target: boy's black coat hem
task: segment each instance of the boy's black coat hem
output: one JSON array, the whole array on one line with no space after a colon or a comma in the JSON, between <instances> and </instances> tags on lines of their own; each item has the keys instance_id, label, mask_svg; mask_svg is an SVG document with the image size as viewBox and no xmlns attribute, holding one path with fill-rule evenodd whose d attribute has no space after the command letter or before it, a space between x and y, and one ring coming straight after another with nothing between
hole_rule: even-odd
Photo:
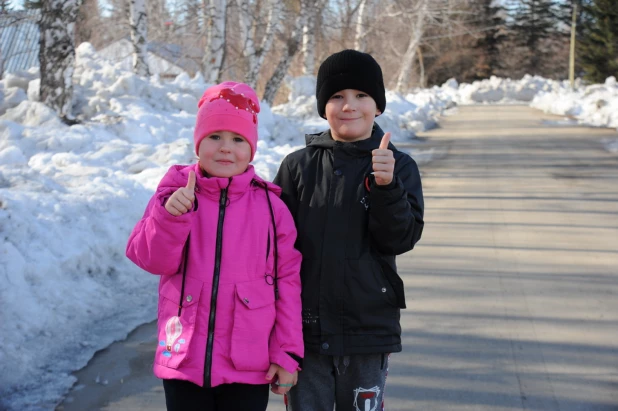
<instances>
[{"instance_id":1,"label":"boy's black coat hem","mask_svg":"<svg viewBox=\"0 0 618 411\"><path fill-rule=\"evenodd\" d=\"M285 158L274 181L283 191L281 197L288 206L295 220L298 231L297 247L303 255L301 271L303 310L303 328L306 350L331 355L345 355L401 351L400 308L406 308L403 282L397 273L395 256L411 250L421 237L423 226L423 199L419 170L413 159L390 144L396 161L393 182L386 186L377 186L372 175L372 150L377 149L384 133L375 123L372 137L351 144L334 141L328 132L306 136L307 147L291 154ZM369 176L369 188L365 185Z\"/></svg>"}]
</instances>

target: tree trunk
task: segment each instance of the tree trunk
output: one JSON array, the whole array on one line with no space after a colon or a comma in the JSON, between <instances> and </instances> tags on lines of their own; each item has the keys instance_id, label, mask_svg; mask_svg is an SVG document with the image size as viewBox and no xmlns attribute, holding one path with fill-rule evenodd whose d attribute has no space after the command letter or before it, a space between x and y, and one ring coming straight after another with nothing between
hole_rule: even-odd
<instances>
[{"instance_id":1,"label":"tree trunk","mask_svg":"<svg viewBox=\"0 0 618 411\"><path fill-rule=\"evenodd\" d=\"M263 99L271 106L275 97L294 57L298 51L300 44L302 31L306 21L308 8L306 3L314 1L315 0L302 0L300 11L295 23L293 32L287 42L287 46L285 51L273 74L266 85Z\"/></svg>"},{"instance_id":2,"label":"tree trunk","mask_svg":"<svg viewBox=\"0 0 618 411\"><path fill-rule=\"evenodd\" d=\"M41 19L39 24L40 28L39 55L41 80L40 89L40 101L56 111L59 116L66 122L72 122L73 118L71 111L73 90L72 79L74 70L75 54L74 36L75 30L75 23L79 8L82 0L47 0L43 2Z\"/></svg>"},{"instance_id":3,"label":"tree trunk","mask_svg":"<svg viewBox=\"0 0 618 411\"><path fill-rule=\"evenodd\" d=\"M395 89L398 93L403 93L407 87L408 80L411 76L413 64L415 59L417 49L422 39L425 28L425 20L427 16L427 0L421 0L422 2L419 6L416 17L416 23L411 33L407 49L403 57L400 71Z\"/></svg>"},{"instance_id":4,"label":"tree trunk","mask_svg":"<svg viewBox=\"0 0 618 411\"><path fill-rule=\"evenodd\" d=\"M131 0L130 7L130 20L131 36L133 47L133 70L135 74L145 77L150 76L147 60L147 21L146 4L145 0Z\"/></svg>"},{"instance_id":5,"label":"tree trunk","mask_svg":"<svg viewBox=\"0 0 618 411\"><path fill-rule=\"evenodd\" d=\"M419 63L420 79L420 87L424 88L425 86L425 74L424 61L422 51L420 45L417 49Z\"/></svg>"},{"instance_id":6,"label":"tree trunk","mask_svg":"<svg viewBox=\"0 0 618 411\"><path fill-rule=\"evenodd\" d=\"M207 21L206 44L205 54L202 62L204 77L207 82L212 83L216 83L219 81L224 58L225 48L225 38L227 6L227 0L205 0L205 20Z\"/></svg>"},{"instance_id":7,"label":"tree trunk","mask_svg":"<svg viewBox=\"0 0 618 411\"><path fill-rule=\"evenodd\" d=\"M307 19L303 27L302 43L303 67L302 74L306 76L314 74L315 60L315 43L316 45L315 27L318 15L321 11L321 5L317 4L317 0L308 5Z\"/></svg>"},{"instance_id":8,"label":"tree trunk","mask_svg":"<svg viewBox=\"0 0 618 411\"><path fill-rule=\"evenodd\" d=\"M248 61L248 70L245 78L245 82L254 88L256 87L259 73L265 56L271 48L274 38L275 32L275 28L279 21L282 3L278 0L268 0L268 22L260 45L256 48L255 29L252 30L251 15L249 8L249 0L237 0L239 11L239 25L243 47L242 54Z\"/></svg>"},{"instance_id":9,"label":"tree trunk","mask_svg":"<svg viewBox=\"0 0 618 411\"><path fill-rule=\"evenodd\" d=\"M365 37L366 29L366 24L368 8L368 0L361 0L359 4L358 11L356 26L355 43L354 48L359 51L365 51L366 47L366 35Z\"/></svg>"}]
</instances>

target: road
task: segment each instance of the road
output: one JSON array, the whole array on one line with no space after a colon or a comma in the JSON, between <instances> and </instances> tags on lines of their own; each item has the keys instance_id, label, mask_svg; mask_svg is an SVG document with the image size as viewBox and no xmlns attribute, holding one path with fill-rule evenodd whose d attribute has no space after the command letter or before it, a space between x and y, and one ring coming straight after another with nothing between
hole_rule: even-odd
<instances>
[{"instance_id":1,"label":"road","mask_svg":"<svg viewBox=\"0 0 618 411\"><path fill-rule=\"evenodd\" d=\"M426 203L425 234L415 250L398 258L399 270L406 284L408 309L402 312L404 352L392 355L386 391L386 409L390 411L530 410L549 411L618 411L618 155L603 150L603 139L618 137L614 131L573 126L560 119L523 106L465 106L440 121L441 127L423 134L420 142L400 148L441 152L442 157L421 166ZM150 323L133 332L129 338L96 355L87 367L76 374L80 382L57 410L164 410L162 387L150 373L155 337L154 326ZM283 410L280 398L273 397L268 410Z\"/></svg>"}]
</instances>

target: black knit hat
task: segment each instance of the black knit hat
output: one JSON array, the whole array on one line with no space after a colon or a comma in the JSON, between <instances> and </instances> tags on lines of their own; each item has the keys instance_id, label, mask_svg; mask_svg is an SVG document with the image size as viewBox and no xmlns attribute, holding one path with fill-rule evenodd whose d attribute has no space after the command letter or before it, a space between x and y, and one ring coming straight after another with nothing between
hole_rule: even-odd
<instances>
[{"instance_id":1,"label":"black knit hat","mask_svg":"<svg viewBox=\"0 0 618 411\"><path fill-rule=\"evenodd\" d=\"M349 89L355 89L366 93L373 98L380 112L384 112L386 105L385 91L382 72L378 62L369 54L349 49L330 55L321 65L318 72L316 88L317 108L320 116L325 118L325 106L332 95L342 90Z\"/></svg>"}]
</instances>

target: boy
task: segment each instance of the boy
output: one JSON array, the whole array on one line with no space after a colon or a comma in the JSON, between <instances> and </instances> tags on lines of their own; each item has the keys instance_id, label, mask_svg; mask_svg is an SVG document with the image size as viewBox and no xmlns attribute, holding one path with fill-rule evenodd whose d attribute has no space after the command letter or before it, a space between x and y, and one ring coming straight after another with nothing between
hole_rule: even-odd
<instances>
[{"instance_id":1,"label":"boy","mask_svg":"<svg viewBox=\"0 0 618 411\"><path fill-rule=\"evenodd\" d=\"M301 271L303 312L303 332L306 354L297 385L289 393L289 409L296 411L332 411L335 404L337 411L382 409L389 353L401 351L400 308L405 308L404 285L396 270L395 256L411 250L420 238L423 227L423 197L418 167L412 158L389 143L390 133L385 134L373 120L385 110L386 100L381 68L371 55L352 50L344 50L327 58L319 68L316 90L318 113L329 122L329 131L306 136L307 147L289 155L282 162L274 183L282 187L282 198L292 212L298 231L296 247L303 255Z\"/></svg>"}]
</instances>

